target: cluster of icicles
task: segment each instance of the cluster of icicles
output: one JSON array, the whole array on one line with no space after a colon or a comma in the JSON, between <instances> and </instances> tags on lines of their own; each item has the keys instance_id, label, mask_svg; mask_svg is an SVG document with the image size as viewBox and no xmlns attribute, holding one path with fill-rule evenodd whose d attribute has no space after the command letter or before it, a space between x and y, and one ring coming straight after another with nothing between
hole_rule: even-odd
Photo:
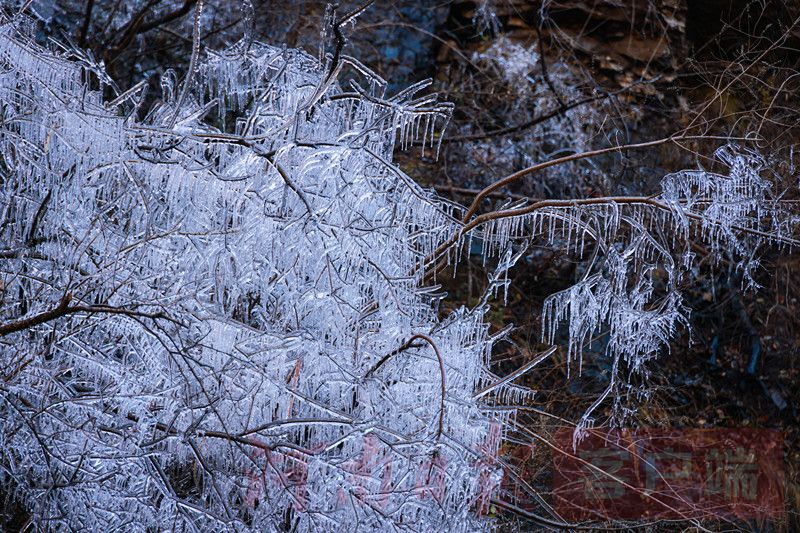
<instances>
[{"instance_id":1,"label":"cluster of icicles","mask_svg":"<svg viewBox=\"0 0 800 533\"><path fill-rule=\"evenodd\" d=\"M328 80L328 66L301 52L252 42L208 55L187 82L167 72L162 81L162 98L140 119L143 94L139 86L107 103L93 73L35 45L20 19L0 25L1 180L0 199L0 262L4 274L0 324L75 305L112 311L76 312L0 337L0 367L8 370L0 394L0 484L26 508L39 528L58 530L280 530L305 531L400 529L462 531L488 528L484 512L498 481L496 428L512 413L482 408L472 394L492 381L485 368L493 341L483 317L487 305L458 311L442 322L438 314L438 296L423 288L425 271L415 268L459 227L452 205L423 190L391 163L396 140L405 145L416 137L430 144L449 118L451 105L438 103L434 95L415 97L425 83L388 98L383 81L353 60L344 59L362 80L344 89Z\"/></svg>"}]
</instances>

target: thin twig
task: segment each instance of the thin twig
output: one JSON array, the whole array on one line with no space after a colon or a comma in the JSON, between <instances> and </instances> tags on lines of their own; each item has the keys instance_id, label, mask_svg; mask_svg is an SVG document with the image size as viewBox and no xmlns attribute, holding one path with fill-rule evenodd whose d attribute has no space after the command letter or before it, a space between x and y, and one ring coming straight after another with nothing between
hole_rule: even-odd
<instances>
[{"instance_id":1,"label":"thin twig","mask_svg":"<svg viewBox=\"0 0 800 533\"><path fill-rule=\"evenodd\" d=\"M189 67L180 96L175 106L175 111L169 123L169 129L173 128L177 120L183 104L193 81L195 72L197 68L197 64L200 47L200 18L203 8L204 0L199 0L196 5L193 26L193 35L192 52Z\"/></svg>"}]
</instances>

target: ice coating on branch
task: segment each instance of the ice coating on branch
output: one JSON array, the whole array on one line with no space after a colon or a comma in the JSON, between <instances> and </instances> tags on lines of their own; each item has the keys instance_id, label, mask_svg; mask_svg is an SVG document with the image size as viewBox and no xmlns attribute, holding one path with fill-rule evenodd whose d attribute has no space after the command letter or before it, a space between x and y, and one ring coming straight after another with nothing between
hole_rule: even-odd
<instances>
[{"instance_id":1,"label":"ice coating on branch","mask_svg":"<svg viewBox=\"0 0 800 533\"><path fill-rule=\"evenodd\" d=\"M767 171L766 161L756 153L733 145L726 145L716 151L716 158L730 169L726 175L701 170L680 172L666 176L662 181L662 197L664 202L670 206L685 236L689 233L690 216L699 221L704 240L709 243L712 253L718 258L726 254L742 270L745 283L755 285L751 272L760 264L754 254L761 243L780 243L787 239L791 240L798 221L797 216L786 210L773 190L773 185L761 175Z\"/></svg>"},{"instance_id":2,"label":"ice coating on branch","mask_svg":"<svg viewBox=\"0 0 800 533\"><path fill-rule=\"evenodd\" d=\"M42 528L105 531L127 529L299 531L398 529L464 531L488 527L474 509L484 479L497 478L497 466L480 458L497 451L497 439L489 440L490 425L512 414L507 411L489 416L471 395L492 377L484 370L493 341L482 318L487 307L460 311L440 322L435 296L420 288L425 271L416 266L459 227L451 205L424 191L390 162L395 143L433 137L449 117L450 106L416 94L424 84L387 98L382 80L361 67L361 84L323 86L326 70L308 54L252 42L207 55L181 108L175 108L181 86L170 74L162 79L163 97L143 121L136 121L127 97L109 106L88 82L93 74L31 43L18 23L0 26L0 98L2 102L0 215L1 325L61 310L59 319L31 325L0 336L3 386L0 390L0 483L19 498ZM431 342L408 339L423 333Z\"/></svg>"},{"instance_id":3,"label":"ice coating on branch","mask_svg":"<svg viewBox=\"0 0 800 533\"><path fill-rule=\"evenodd\" d=\"M744 284L753 285L752 271L758 267L758 251L763 243L795 244L792 238L799 220L772 192L772 184L762 176L766 169L764 160L757 154L731 144L718 149L715 157L729 170L724 174L701 170L686 170L663 177L661 194L642 198L611 198L589 202L553 202L538 209L529 209L524 203L500 212L505 215L489 221L483 228L484 250L497 256L512 242L533 238L571 251L586 261L585 274L575 285L546 299L542 314L542 339L552 344L561 325L568 329L568 362L576 358L580 370L584 348L597 338L604 344L603 352L611 359L610 383L606 392L585 414L579 428L592 423L591 415L600 402L610 397L619 405L613 414L619 423L627 417L621 398L648 394L646 388L632 389L630 384L647 375L647 363L668 348L668 342L680 325L688 325L689 310L684 305L681 293L682 281L689 277L697 261L691 242L704 243L713 261L728 260L740 270Z\"/></svg>"}]
</instances>

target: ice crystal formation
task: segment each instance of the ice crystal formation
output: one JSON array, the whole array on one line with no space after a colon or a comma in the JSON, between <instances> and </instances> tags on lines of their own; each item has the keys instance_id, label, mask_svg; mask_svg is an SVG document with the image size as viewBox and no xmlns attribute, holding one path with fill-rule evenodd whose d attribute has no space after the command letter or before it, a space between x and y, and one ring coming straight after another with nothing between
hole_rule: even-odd
<instances>
[{"instance_id":1,"label":"ice crystal formation","mask_svg":"<svg viewBox=\"0 0 800 533\"><path fill-rule=\"evenodd\" d=\"M620 395L630 373L642 371L685 317L678 284L693 262L688 244L696 233L750 265L755 244L789 234L788 221L771 208L772 194L755 156L728 147L719 154L731 167L729 176L694 170L665 177L661 195L639 199L522 203L465 220L465 210L423 189L391 163L394 148L418 140L434 145L452 110L419 84L390 97L381 78L338 51L322 62L302 52L245 40L222 52L194 53L187 77L179 82L170 70L161 79L161 99L145 111L143 85L111 96L102 71L34 45L25 20L9 19L0 29L0 485L26 508L39 528L56 530L291 531L375 530L464 531L490 527L482 514L501 476L494 457L513 411L498 404L526 401L526 389L487 370L494 341L484 320L490 297L508 284L504 274L525 252L524 243L537 238L573 251L589 262L583 280L546 301L544 333L551 340L561 321L567 322L571 357L596 333L609 330L607 349L616 369L607 395ZM456 262L472 238L481 238L488 256L500 257L486 296L475 308L462 308L441 318L438 293L427 282L444 261ZM347 84L337 81L344 69L352 74Z\"/></svg>"},{"instance_id":2,"label":"ice crystal formation","mask_svg":"<svg viewBox=\"0 0 800 533\"><path fill-rule=\"evenodd\" d=\"M324 65L302 52L248 42L200 62L188 92L169 75L162 79L163 98L141 121L136 118L142 95L135 90L105 102L97 85L98 74L34 46L17 22L6 21L0 30L2 125L2 320L9 325L2 338L2 483L19 497L42 526L111 532L120 528L185 530L294 528L300 531L387 527L457 531L479 527L473 508L482 486L497 475L482 462L491 421L471 397L487 378L484 368L492 342L479 310L462 310L443 323L437 317L436 299L421 289L424 270L414 268L457 228L453 207L431 196L391 164L395 140L430 139L449 117L450 107L429 96L414 98L422 85L385 98L383 80L354 63L366 80L342 90ZM15 331L16 321L55 310L62 318ZM190 468L202 491L188 495L174 479Z\"/></svg>"}]
</instances>

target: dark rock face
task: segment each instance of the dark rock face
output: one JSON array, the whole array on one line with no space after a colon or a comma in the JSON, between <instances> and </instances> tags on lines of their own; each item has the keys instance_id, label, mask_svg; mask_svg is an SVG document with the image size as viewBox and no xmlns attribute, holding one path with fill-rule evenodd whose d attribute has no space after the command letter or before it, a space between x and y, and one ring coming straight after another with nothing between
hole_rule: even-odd
<instances>
[{"instance_id":1,"label":"dark rock face","mask_svg":"<svg viewBox=\"0 0 800 533\"><path fill-rule=\"evenodd\" d=\"M650 80L659 75L659 82L670 82L686 54L686 26L687 8L685 0L634 0L622 3L606 1L563 0L535 1L513 0L496 4L495 12L507 36L522 41L542 40L546 55L562 55L564 50L601 77L597 80L617 87L629 85L637 79ZM476 39L471 22L478 8L475 2L460 2L453 6L448 23L448 31L462 43Z\"/></svg>"},{"instance_id":2,"label":"dark rock face","mask_svg":"<svg viewBox=\"0 0 800 533\"><path fill-rule=\"evenodd\" d=\"M776 42L800 14L800 3L777 0L768 0L761 2L754 2L750 0L687 0L687 14L686 37L694 53L701 57L732 60L739 58L749 41ZM788 40L795 41L800 40L800 32L796 28L788 34Z\"/></svg>"},{"instance_id":3,"label":"dark rock face","mask_svg":"<svg viewBox=\"0 0 800 533\"><path fill-rule=\"evenodd\" d=\"M529 43L542 40L546 56L561 57L565 52L591 71L596 80L613 88L627 86L636 81L654 81L655 88L672 83L689 59L734 61L742 58L742 54L758 49L766 43L785 38L787 48L800 48L800 27L792 25L800 14L800 2L737 0L627 0L623 2L604 0L505 0L485 3L493 9L504 34L520 42ZM488 36L476 34L474 19L485 2L457 1L450 8L449 16L440 33L462 48L478 47ZM448 56L448 49L440 52L440 62ZM784 63L788 58L782 56L777 59ZM652 92L654 88L649 87L641 91Z\"/></svg>"}]
</instances>

